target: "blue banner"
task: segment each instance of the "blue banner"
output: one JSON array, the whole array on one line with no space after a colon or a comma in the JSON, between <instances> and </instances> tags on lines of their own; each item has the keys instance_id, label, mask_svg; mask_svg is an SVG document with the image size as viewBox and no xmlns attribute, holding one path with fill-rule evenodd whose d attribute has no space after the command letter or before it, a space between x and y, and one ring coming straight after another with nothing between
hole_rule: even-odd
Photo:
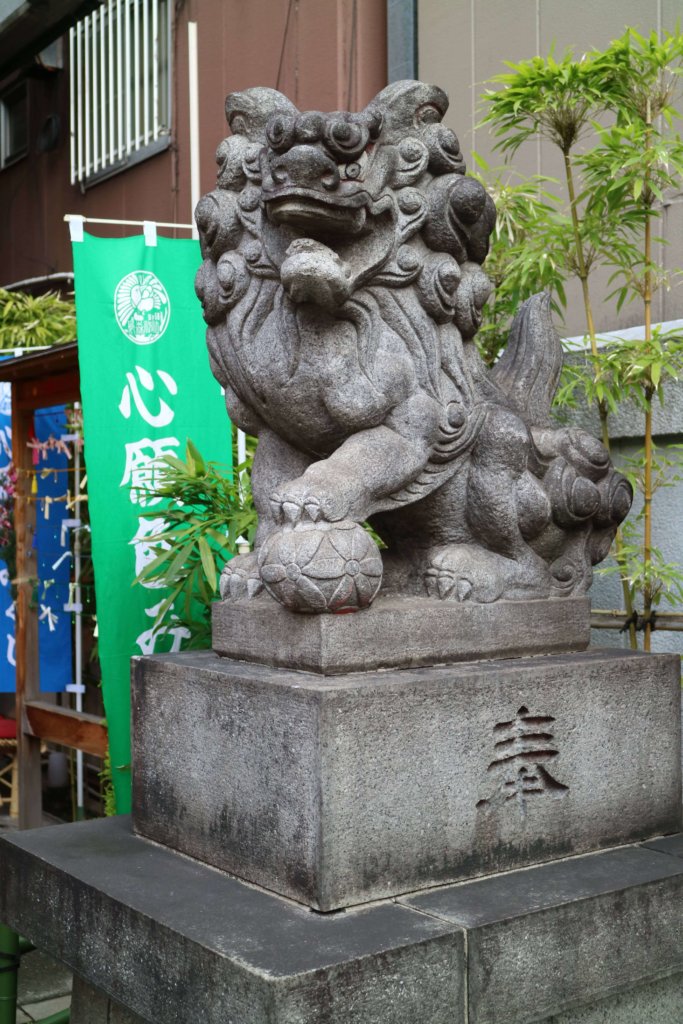
<instances>
[{"instance_id":1,"label":"blue banner","mask_svg":"<svg viewBox=\"0 0 683 1024\"><path fill-rule=\"evenodd\" d=\"M62 692L72 681L72 658L71 613L64 608L69 605L71 573L71 532L64 522L78 515L67 507L67 497L71 489L72 461L65 452L73 447L60 441L68 428L63 406L36 411L34 420L35 440L34 456L35 486L31 495L36 503L36 528L34 536L34 548L36 552L37 579L33 598L37 606L40 690L44 692ZM14 630L15 610L11 590L10 570L5 562L0 562L0 692L13 692L15 688L15 643ZM11 463L11 406L10 385L4 382L0 386L0 474L4 477ZM0 500L6 503L6 495L0 495Z\"/></svg>"}]
</instances>

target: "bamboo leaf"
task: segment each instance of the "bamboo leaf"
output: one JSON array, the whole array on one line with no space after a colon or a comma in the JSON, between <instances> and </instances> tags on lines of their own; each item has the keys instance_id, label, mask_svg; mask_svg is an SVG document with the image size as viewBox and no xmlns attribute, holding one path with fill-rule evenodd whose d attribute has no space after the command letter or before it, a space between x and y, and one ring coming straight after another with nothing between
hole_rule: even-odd
<instances>
[{"instance_id":1,"label":"bamboo leaf","mask_svg":"<svg viewBox=\"0 0 683 1024\"><path fill-rule=\"evenodd\" d=\"M200 536L198 541L201 560L205 575L210 587L214 593L217 591L217 580L215 562L209 544L204 536Z\"/></svg>"}]
</instances>

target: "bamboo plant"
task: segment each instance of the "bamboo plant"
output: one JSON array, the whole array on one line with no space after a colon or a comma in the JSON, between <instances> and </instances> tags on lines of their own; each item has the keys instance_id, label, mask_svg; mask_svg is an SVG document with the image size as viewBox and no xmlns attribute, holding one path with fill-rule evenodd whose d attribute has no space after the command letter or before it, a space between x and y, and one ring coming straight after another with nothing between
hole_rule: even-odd
<instances>
[{"instance_id":1,"label":"bamboo plant","mask_svg":"<svg viewBox=\"0 0 683 1024\"><path fill-rule=\"evenodd\" d=\"M569 52L561 59L537 57L514 65L493 80L499 88L486 91L486 123L491 126L499 148L510 158L528 139L543 138L561 151L566 197L564 210L557 206L531 230L540 230L555 266L565 278L576 277L580 283L590 354L587 373L576 371L560 392L561 402L576 398L577 389L597 406L603 442L610 449L609 416L621 402L634 398L645 412L642 472L630 472L643 493L643 537L638 547L620 531L614 546L630 627L631 646L637 646L633 614L635 596L642 596L645 626L644 647L649 650L653 607L661 598L678 601L683 580L675 566L666 564L652 542L652 503L656 478L663 482L652 440L652 404L655 396L663 397L662 385L666 378L677 378L682 367L680 339L653 331L651 310L654 291L667 281L653 258L652 222L660 215L666 189L675 187L683 166L682 140L674 130L676 87L683 56L683 36L679 33L645 37L630 29L603 51L594 51L575 60ZM637 296L643 301L644 341L599 346L594 322L591 276L598 266L611 268L616 310ZM561 303L565 297L555 286L555 293ZM552 223L552 238L546 229Z\"/></svg>"},{"instance_id":2,"label":"bamboo plant","mask_svg":"<svg viewBox=\"0 0 683 1024\"><path fill-rule=\"evenodd\" d=\"M25 293L0 289L0 349L5 350L42 347L76 341L76 327L75 308L72 300L60 298L57 294L50 292L38 297Z\"/></svg>"},{"instance_id":3,"label":"bamboo plant","mask_svg":"<svg viewBox=\"0 0 683 1024\"><path fill-rule=\"evenodd\" d=\"M187 627L190 633L189 648L210 647L211 626L210 609L218 594L220 572L227 560L237 553L241 541L253 546L257 517L250 491L250 475L253 456L249 449L246 462L231 471L228 467L205 461L193 443L188 439L184 459L169 455L162 458L163 480L155 493L164 500L164 529L156 535L153 542L159 554L140 572L136 582L153 583L166 588L166 594L159 606L155 626L159 628L173 619ZM148 517L153 518L159 515L158 506Z\"/></svg>"},{"instance_id":4,"label":"bamboo plant","mask_svg":"<svg viewBox=\"0 0 683 1024\"><path fill-rule=\"evenodd\" d=\"M677 378L683 366L681 339L675 335L666 335L652 326L652 303L656 291L669 284L667 276L653 258L653 224L661 217L667 190L678 190L683 172L683 142L673 129L678 80L683 70L683 35L674 34L643 36L631 29L611 45L608 52L613 72L609 85L610 109L616 121L607 128L596 126L599 143L582 161L587 190L598 213L616 223L624 216L622 234L628 229L642 243L638 260L626 263L618 245L606 262L614 268L618 305L634 297L642 302L644 329L642 344L621 346L619 376L644 410L644 450L641 472L635 477L643 496L642 568L623 560L632 589L634 576L638 576L643 599L645 651L650 649L652 612L660 594L680 594L680 582L671 566L665 566L652 540L652 504L657 485L657 458L653 442L653 402L656 396L663 400L662 383L668 378ZM669 586L664 590L664 575L669 576Z\"/></svg>"}]
</instances>

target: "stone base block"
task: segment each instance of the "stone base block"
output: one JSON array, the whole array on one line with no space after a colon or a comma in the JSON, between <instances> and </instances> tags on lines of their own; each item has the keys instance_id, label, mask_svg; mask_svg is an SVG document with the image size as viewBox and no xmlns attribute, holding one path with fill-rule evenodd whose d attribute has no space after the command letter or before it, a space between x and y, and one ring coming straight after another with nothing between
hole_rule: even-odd
<instances>
[{"instance_id":1,"label":"stone base block","mask_svg":"<svg viewBox=\"0 0 683 1024\"><path fill-rule=\"evenodd\" d=\"M117 1004L116 1024L190 1024L386 1024L463 1024L463 935L459 928L389 902L348 914L318 915L134 836L127 817L22 832L0 842L0 918L73 969L77 975ZM84 1024L100 1024L100 1018L89 1019L77 986L76 1009Z\"/></svg>"},{"instance_id":2,"label":"stone base block","mask_svg":"<svg viewBox=\"0 0 683 1024\"><path fill-rule=\"evenodd\" d=\"M243 664L206 652L138 659L134 675L134 828L142 835L271 890L324 911L665 834L681 829L680 665L676 656L597 650L581 654L330 677Z\"/></svg>"},{"instance_id":3,"label":"stone base block","mask_svg":"<svg viewBox=\"0 0 683 1024\"><path fill-rule=\"evenodd\" d=\"M547 1018L538 1024L646 1024L680 1024L683 1013L683 974L676 974L594 1002ZM99 990L80 979L75 978L70 1024L145 1024L143 1018L130 1013Z\"/></svg>"},{"instance_id":4,"label":"stone base block","mask_svg":"<svg viewBox=\"0 0 683 1024\"><path fill-rule=\"evenodd\" d=\"M683 969L683 931L680 924L683 905L683 858L660 853L638 846L629 846L608 852L561 861L398 900L401 904L462 926L467 935L468 964L467 979L469 1024L536 1024L603 1024L681 1021L683 1014L683 991L680 984L659 991L657 1000L640 1019L624 1016L627 1007L642 1006L647 997L646 989L637 994L632 990L678 973ZM678 1017L670 1017L672 997L678 1008ZM614 1010L623 1017L603 1015Z\"/></svg>"},{"instance_id":5,"label":"stone base block","mask_svg":"<svg viewBox=\"0 0 683 1024\"><path fill-rule=\"evenodd\" d=\"M652 1024L679 1024L683 1018L683 974L676 974L597 1001L592 1004L546 1018L543 1024Z\"/></svg>"},{"instance_id":6,"label":"stone base block","mask_svg":"<svg viewBox=\"0 0 683 1024\"><path fill-rule=\"evenodd\" d=\"M78 974L72 1024L176 1024L192 1021L214 1024L462 1024L673 1024L683 1019L681 906L683 899L683 857L640 846L631 846L413 895L336 914L313 913L133 835L127 819L110 819L14 834L0 841L0 919L67 964ZM86 1001L93 985L98 998Z\"/></svg>"},{"instance_id":7,"label":"stone base block","mask_svg":"<svg viewBox=\"0 0 683 1024\"><path fill-rule=\"evenodd\" d=\"M213 604L213 649L218 653L238 660L328 674L373 670L380 668L427 666L489 658L506 658L586 650L590 641L590 602L587 597L478 604L413 597L379 597L369 609L352 614L301 615L287 610L265 593L257 599Z\"/></svg>"}]
</instances>

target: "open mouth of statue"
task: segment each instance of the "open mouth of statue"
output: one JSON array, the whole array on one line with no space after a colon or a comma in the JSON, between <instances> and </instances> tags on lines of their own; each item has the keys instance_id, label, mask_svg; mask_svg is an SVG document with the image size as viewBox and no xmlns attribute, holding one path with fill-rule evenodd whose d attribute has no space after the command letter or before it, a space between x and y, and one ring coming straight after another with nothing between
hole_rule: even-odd
<instances>
[{"instance_id":1,"label":"open mouth of statue","mask_svg":"<svg viewBox=\"0 0 683 1024\"><path fill-rule=\"evenodd\" d=\"M285 225L314 237L318 235L358 235L364 230L367 218L367 211L365 205L359 205L359 201L364 198L360 195L353 196L355 203L345 202L338 197L333 200L313 194L309 190L291 189L285 193L266 199L266 208L268 217L273 223Z\"/></svg>"}]
</instances>

